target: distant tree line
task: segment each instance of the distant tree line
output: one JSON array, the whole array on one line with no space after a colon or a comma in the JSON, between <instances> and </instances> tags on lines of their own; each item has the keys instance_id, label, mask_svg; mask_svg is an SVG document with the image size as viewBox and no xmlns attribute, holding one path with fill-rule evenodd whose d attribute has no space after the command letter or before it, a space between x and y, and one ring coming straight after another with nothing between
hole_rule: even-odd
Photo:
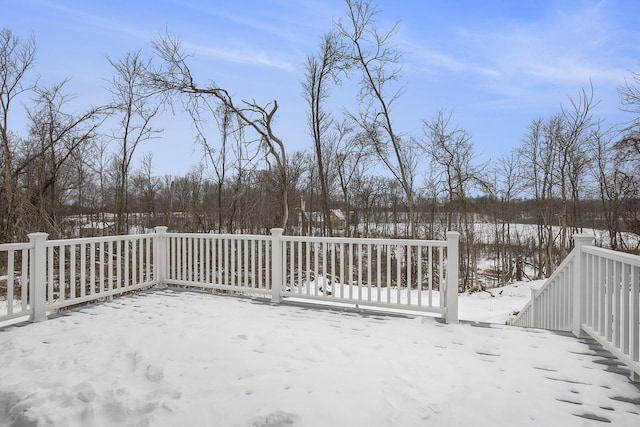
<instances>
[{"instance_id":1,"label":"distant tree line","mask_svg":"<svg viewBox=\"0 0 640 427\"><path fill-rule=\"evenodd\" d=\"M492 257L497 283L522 278L528 264L536 277L547 277L571 248L571 235L587 228L603 229L607 237L598 243L611 248L637 253L640 229L640 73L633 73L620 89L621 104L630 114L630 122L608 127L593 114L597 106L591 86L577 94L553 116L534 118L516 149L484 164L477 159L470 132L454 123L453 114L443 110L423 121L421 134L411 135L398 128L393 106L402 95L402 54L394 43L395 27L381 31L376 22L379 11L366 0L345 0L346 14L322 37L317 51L308 55L301 85L307 102L310 143L307 151L288 153L275 123L278 101L263 103L235 99L212 80L197 82L189 67L190 56L177 35L161 34L151 43L152 56L144 59L142 51L128 53L117 59L107 58L114 73L107 80L111 101L106 105L72 109L67 80L41 86L36 77L36 40L20 38L7 28L0 30L0 189L0 242L24 241L29 232L44 231L56 238L142 231L161 224L179 232L266 233L272 226L286 227L288 233L357 236L381 236L441 239L447 230L461 231L462 280L465 287L484 286L477 264L480 259ZM202 148L203 159L183 176L154 176L152 153L135 162L139 150L153 151L153 139L161 136L158 117L167 106L188 113L194 121L194 138ZM331 89L355 87L356 104L336 108ZM26 107L26 129L15 129L13 121L23 103ZM536 232L524 233L518 224L530 224Z\"/></svg>"}]
</instances>

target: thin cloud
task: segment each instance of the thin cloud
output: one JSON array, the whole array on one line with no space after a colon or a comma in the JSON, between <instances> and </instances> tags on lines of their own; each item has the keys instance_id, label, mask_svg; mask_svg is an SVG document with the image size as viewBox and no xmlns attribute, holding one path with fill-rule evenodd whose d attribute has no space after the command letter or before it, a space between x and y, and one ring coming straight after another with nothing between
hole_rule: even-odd
<instances>
[{"instance_id":1,"label":"thin cloud","mask_svg":"<svg viewBox=\"0 0 640 427\"><path fill-rule=\"evenodd\" d=\"M180 2L180 4L189 8L199 13L205 14L209 16L220 18L250 29L266 33L270 35L285 39L294 40L296 35L291 31L287 31L281 26L270 24L268 23L274 20L268 19L252 19L247 13L241 14L235 14L228 12L222 8L218 7L208 7L200 3L186 3Z\"/></svg>"},{"instance_id":2,"label":"thin cloud","mask_svg":"<svg viewBox=\"0 0 640 427\"><path fill-rule=\"evenodd\" d=\"M326 20L328 25L332 24L333 19L339 11L323 2L307 1L301 11L299 3L287 1L276 1L270 7L258 9L259 16L241 3L237 3L242 6L235 13L233 7L225 8L209 6L205 3L189 2L180 1L175 3L201 14L226 21L242 29L260 33L262 38L272 36L288 43L299 44L304 44L309 35L322 31L327 27L322 25ZM309 16L313 16L317 19L310 20Z\"/></svg>"},{"instance_id":3,"label":"thin cloud","mask_svg":"<svg viewBox=\"0 0 640 427\"><path fill-rule=\"evenodd\" d=\"M268 53L256 51L239 49L223 49L186 42L183 44L188 50L192 51L198 56L202 55L213 59L226 61L234 63L257 65L276 69L280 69L289 71L295 68L291 62L279 59Z\"/></svg>"},{"instance_id":4,"label":"thin cloud","mask_svg":"<svg viewBox=\"0 0 640 427\"><path fill-rule=\"evenodd\" d=\"M253 49L245 48L223 48L207 46L194 43L185 43L185 47L200 55L219 60L241 64L248 64L262 66L275 69L288 70L294 70L293 64L289 61L278 58L274 55L264 51L257 51ZM73 16L75 20L114 32L134 37L146 41L151 40L157 35L149 31L145 31L137 27L126 26L98 15L90 13L80 8L72 8L53 3L45 0L38 1L38 5L60 12L66 16ZM267 30L269 26L264 25L260 28Z\"/></svg>"},{"instance_id":5,"label":"thin cloud","mask_svg":"<svg viewBox=\"0 0 640 427\"><path fill-rule=\"evenodd\" d=\"M153 39L153 35L151 32L143 31L138 27L130 26L126 26L107 19L99 15L89 13L82 9L63 6L49 1L42 0L35 2L41 6L61 12L66 16L71 16L75 17L77 21L95 26L122 34L128 35L145 40Z\"/></svg>"},{"instance_id":6,"label":"thin cloud","mask_svg":"<svg viewBox=\"0 0 640 427\"><path fill-rule=\"evenodd\" d=\"M480 75L490 77L499 77L501 74L498 69L487 66L464 59L460 56L458 56L434 49L430 49L408 45L408 47L411 51L411 57L415 57L416 61L412 61L414 67L418 67L422 71L431 71L433 74L442 71L447 72L462 73L469 72Z\"/></svg>"},{"instance_id":7,"label":"thin cloud","mask_svg":"<svg viewBox=\"0 0 640 427\"><path fill-rule=\"evenodd\" d=\"M506 23L498 30L494 29L464 32L462 36L478 50L489 64L501 70L503 76L510 78L522 78L551 84L584 83L592 79L606 81L612 83L620 82L626 73L625 66L628 60L627 56L619 57L614 47L619 45L620 39L631 35L618 33L610 21L604 3L588 4L582 9L574 10L570 13L560 10L551 11L547 19L526 25L514 22Z\"/></svg>"},{"instance_id":8,"label":"thin cloud","mask_svg":"<svg viewBox=\"0 0 640 427\"><path fill-rule=\"evenodd\" d=\"M540 88L545 85L587 85L590 80L619 85L628 74L629 62L629 40L637 40L638 33L623 32L608 15L607 2L587 3L582 9L576 8L569 11L558 9L549 11L543 19L531 22L504 19L498 24L492 22L490 27L483 27L483 23L479 22L465 28L459 27L445 33L427 33L420 36L424 39L444 40L438 48L414 42L404 43L415 59L414 67L433 74L444 73L467 73L476 76L484 85L503 86L507 93L516 85ZM639 53L637 47L630 47Z\"/></svg>"}]
</instances>

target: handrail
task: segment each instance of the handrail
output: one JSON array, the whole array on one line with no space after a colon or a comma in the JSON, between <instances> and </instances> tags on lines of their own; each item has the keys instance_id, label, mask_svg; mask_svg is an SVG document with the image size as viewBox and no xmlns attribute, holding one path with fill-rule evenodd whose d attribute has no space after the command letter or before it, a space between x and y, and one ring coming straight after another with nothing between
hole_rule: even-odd
<instances>
[{"instance_id":1,"label":"handrail","mask_svg":"<svg viewBox=\"0 0 640 427\"><path fill-rule=\"evenodd\" d=\"M640 268L640 256L614 250L592 246L585 246L582 248L584 253L596 255L606 257L611 260L626 263Z\"/></svg>"},{"instance_id":2,"label":"handrail","mask_svg":"<svg viewBox=\"0 0 640 427\"><path fill-rule=\"evenodd\" d=\"M569 331L571 330L571 324L567 323L563 325L558 324L542 326L541 311L547 313L552 310L562 310L565 308L557 303L550 307L543 307L541 301L554 286L557 286L560 280L564 279L570 268L573 268L573 264L576 253L572 250L545 282L542 287L537 290L531 289L532 294L529 301L520 311L517 316L509 320L509 325ZM554 303L555 299L550 302Z\"/></svg>"},{"instance_id":3,"label":"handrail","mask_svg":"<svg viewBox=\"0 0 640 427\"><path fill-rule=\"evenodd\" d=\"M592 237L583 235L574 235L575 247L539 291L533 291L531 299L515 318L508 321L511 325L572 331L576 336L587 334L593 338L625 364L630 369L632 379L640 380L640 256L620 252L591 246Z\"/></svg>"},{"instance_id":4,"label":"handrail","mask_svg":"<svg viewBox=\"0 0 640 427\"><path fill-rule=\"evenodd\" d=\"M5 244L0 244L0 251L15 251L32 248L32 243L3 243Z\"/></svg>"},{"instance_id":5,"label":"handrail","mask_svg":"<svg viewBox=\"0 0 640 427\"><path fill-rule=\"evenodd\" d=\"M416 245L418 244L426 246L446 246L446 240L423 240L417 239L375 238L358 238L336 237L306 236L282 236L283 239L288 241L305 242L322 242L347 243L353 243L382 244L387 244L391 243L399 245Z\"/></svg>"}]
</instances>

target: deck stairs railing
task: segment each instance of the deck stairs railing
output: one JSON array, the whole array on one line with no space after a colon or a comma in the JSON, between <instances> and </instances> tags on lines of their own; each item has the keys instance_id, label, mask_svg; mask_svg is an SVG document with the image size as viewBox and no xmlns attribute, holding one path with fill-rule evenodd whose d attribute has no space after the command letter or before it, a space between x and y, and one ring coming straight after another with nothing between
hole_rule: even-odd
<instances>
[{"instance_id":1,"label":"deck stairs railing","mask_svg":"<svg viewBox=\"0 0 640 427\"><path fill-rule=\"evenodd\" d=\"M593 338L628 366L634 380L640 380L640 256L633 255L592 246L593 237L579 234L574 236L574 249L539 290L533 290L531 300L509 323L513 325L573 332L577 336L585 334Z\"/></svg>"}]
</instances>

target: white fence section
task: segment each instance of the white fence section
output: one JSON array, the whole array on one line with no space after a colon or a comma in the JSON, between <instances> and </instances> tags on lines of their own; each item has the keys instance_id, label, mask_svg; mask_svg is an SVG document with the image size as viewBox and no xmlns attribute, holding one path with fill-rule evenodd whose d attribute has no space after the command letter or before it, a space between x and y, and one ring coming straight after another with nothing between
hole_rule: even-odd
<instances>
[{"instance_id":1,"label":"white fence section","mask_svg":"<svg viewBox=\"0 0 640 427\"><path fill-rule=\"evenodd\" d=\"M0 268L7 267L4 269L0 270L0 321L13 319L31 314L31 306L29 303L32 292L30 288L31 267L30 258L32 252L33 244L29 243L19 243L15 244L0 244Z\"/></svg>"},{"instance_id":2,"label":"white fence section","mask_svg":"<svg viewBox=\"0 0 640 427\"><path fill-rule=\"evenodd\" d=\"M163 274L162 285L170 285L193 286L203 288L257 294L271 294L273 281L272 261L273 255L272 236L225 234L162 233L166 255L166 268Z\"/></svg>"},{"instance_id":3,"label":"white fence section","mask_svg":"<svg viewBox=\"0 0 640 427\"><path fill-rule=\"evenodd\" d=\"M223 234L192 234L159 232L165 242L167 265L161 280L162 284L191 286L244 293L270 295L275 303L284 298L294 298L348 304L430 312L439 314L449 322L458 322L457 298L458 286L458 233L449 233L446 241L301 237L282 236L282 229L272 229L271 236Z\"/></svg>"},{"instance_id":4,"label":"white fence section","mask_svg":"<svg viewBox=\"0 0 640 427\"><path fill-rule=\"evenodd\" d=\"M458 290L457 277L450 277L454 274L447 266L451 261L457 273L457 258L451 251L452 247L458 248L458 233L448 235L448 241L369 239L282 236L283 247L285 296L303 299L327 301L370 306L397 308L437 313L447 318L457 319L457 296ZM447 296L456 296L448 301Z\"/></svg>"},{"instance_id":5,"label":"white fence section","mask_svg":"<svg viewBox=\"0 0 640 427\"><path fill-rule=\"evenodd\" d=\"M47 314L63 308L154 286L188 286L268 296L275 302L291 297L337 303L384 307L440 314L448 322L458 322L457 292L458 284L458 232L448 233L446 241L325 238L282 236L282 229L273 229L270 236L250 235L167 233L167 227L157 227L154 234L59 240L48 240L45 233L31 233L29 243L0 245L0 322L29 314L31 321L45 320Z\"/></svg>"},{"instance_id":6,"label":"white fence section","mask_svg":"<svg viewBox=\"0 0 640 427\"><path fill-rule=\"evenodd\" d=\"M590 246L593 237L584 235L574 235L575 247L541 289L533 292L531 300L517 316L509 322L513 325L570 331L577 335L584 332L591 336L628 366L634 379L640 379L640 257L610 250Z\"/></svg>"},{"instance_id":7,"label":"white fence section","mask_svg":"<svg viewBox=\"0 0 640 427\"><path fill-rule=\"evenodd\" d=\"M153 261L159 256L153 252L159 250L155 242L159 237L155 234L89 238L64 240L47 240L47 233L36 233L29 235L30 243L0 245L0 269L6 265L6 275L0 276L0 321L8 320L29 314L31 321L38 321L46 319L47 313L70 306L134 291L157 284Z\"/></svg>"}]
</instances>

